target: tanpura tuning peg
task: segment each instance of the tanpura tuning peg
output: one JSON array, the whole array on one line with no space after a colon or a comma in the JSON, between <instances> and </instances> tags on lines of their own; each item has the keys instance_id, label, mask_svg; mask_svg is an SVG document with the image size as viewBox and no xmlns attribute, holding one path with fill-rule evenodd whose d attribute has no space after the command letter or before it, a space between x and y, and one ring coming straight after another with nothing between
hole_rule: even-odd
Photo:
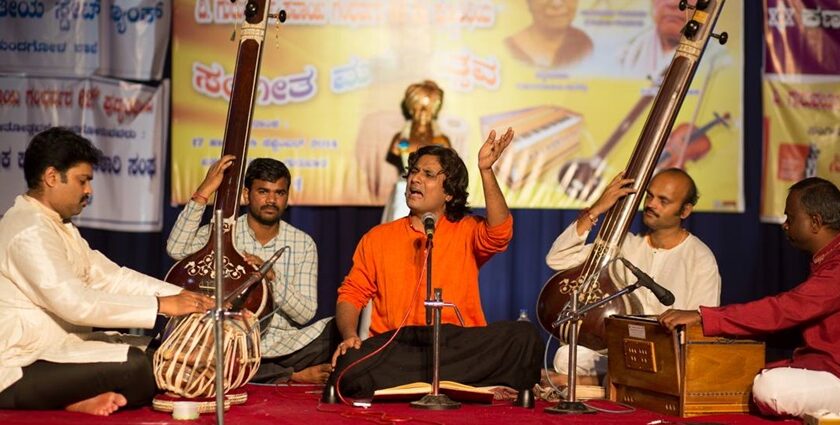
<instances>
[{"instance_id":1,"label":"tanpura tuning peg","mask_svg":"<svg viewBox=\"0 0 840 425\"><path fill-rule=\"evenodd\" d=\"M256 16L258 12L259 7L256 2L257 1L251 0L249 0L245 7L244 14L246 18L250 19Z\"/></svg>"},{"instance_id":2,"label":"tanpura tuning peg","mask_svg":"<svg viewBox=\"0 0 840 425\"><path fill-rule=\"evenodd\" d=\"M728 39L728 33L726 32L722 32L719 34L711 34L711 37L718 39L720 45L724 45L727 43Z\"/></svg>"},{"instance_id":3,"label":"tanpura tuning peg","mask_svg":"<svg viewBox=\"0 0 840 425\"><path fill-rule=\"evenodd\" d=\"M286 20L287 16L286 11L281 9L277 14L269 14L269 17L272 18L276 19L279 23L284 23Z\"/></svg>"},{"instance_id":4,"label":"tanpura tuning peg","mask_svg":"<svg viewBox=\"0 0 840 425\"><path fill-rule=\"evenodd\" d=\"M687 0L680 0L678 7L679 7L679 10L684 11L687 9L691 10L695 9L700 10L704 10L708 8L710 0L698 0L694 6L688 4Z\"/></svg>"},{"instance_id":5,"label":"tanpura tuning peg","mask_svg":"<svg viewBox=\"0 0 840 425\"><path fill-rule=\"evenodd\" d=\"M704 10L708 8L710 1L711 0L697 0L695 7L698 10Z\"/></svg>"},{"instance_id":6,"label":"tanpura tuning peg","mask_svg":"<svg viewBox=\"0 0 840 425\"><path fill-rule=\"evenodd\" d=\"M699 30L700 26L699 22L696 22L698 21L691 19L685 26L683 31L684 35L688 38L693 38Z\"/></svg>"}]
</instances>

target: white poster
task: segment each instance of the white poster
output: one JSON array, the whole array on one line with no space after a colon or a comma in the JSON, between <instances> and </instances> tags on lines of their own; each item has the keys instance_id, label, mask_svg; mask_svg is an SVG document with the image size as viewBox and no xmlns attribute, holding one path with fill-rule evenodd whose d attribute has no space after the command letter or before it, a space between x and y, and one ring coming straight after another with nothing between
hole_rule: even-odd
<instances>
[{"instance_id":1,"label":"white poster","mask_svg":"<svg viewBox=\"0 0 840 425\"><path fill-rule=\"evenodd\" d=\"M12 206L15 197L26 190L23 172L23 157L28 142L36 133L53 126L64 126L91 140L104 154L100 163L95 169L91 203L74 221L78 226L119 231L160 231L162 227L163 178L166 151L164 143L168 130L168 79L158 87L135 84L100 78L65 78L0 76L0 178L4 183L0 188L0 214Z\"/></svg>"},{"instance_id":2,"label":"white poster","mask_svg":"<svg viewBox=\"0 0 840 425\"><path fill-rule=\"evenodd\" d=\"M110 8L100 22L102 53L100 57L101 66L97 74L117 78L139 80L161 80L170 37L171 21L171 1L149 0L111 0L104 3L110 3Z\"/></svg>"},{"instance_id":3,"label":"white poster","mask_svg":"<svg viewBox=\"0 0 840 425\"><path fill-rule=\"evenodd\" d=\"M22 0L18 1L0 1L0 72L20 73L53 76L89 76L95 74L109 77L139 80L161 80L167 45L170 37L171 5L170 1L150 0Z\"/></svg>"}]
</instances>

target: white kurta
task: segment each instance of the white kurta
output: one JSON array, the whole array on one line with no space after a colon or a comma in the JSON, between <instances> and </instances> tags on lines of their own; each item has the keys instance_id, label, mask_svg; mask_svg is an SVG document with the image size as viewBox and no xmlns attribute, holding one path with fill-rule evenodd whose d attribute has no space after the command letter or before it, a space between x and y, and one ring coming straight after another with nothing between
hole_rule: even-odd
<instances>
[{"instance_id":1,"label":"white kurta","mask_svg":"<svg viewBox=\"0 0 840 425\"><path fill-rule=\"evenodd\" d=\"M710 249L698 238L691 234L677 246L670 249L662 249L651 247L648 236L638 236L628 232L622 245L621 256L628 260L674 294L675 301L672 307L663 306L647 288L639 288L633 293L642 304L643 314L653 315L662 313L668 308L695 310L701 306L718 306L720 301L721 280L715 258ZM555 240L546 258L548 266L560 272L581 265L591 252L592 246L584 244L589 233L578 236L575 221ZM579 345L576 368L578 375L601 375L607 372L607 359L604 355ZM610 275L614 283L620 287L635 283L637 279L621 262L615 262L609 268ZM553 363L555 370L562 374L568 374L568 346L561 346L556 352Z\"/></svg>"},{"instance_id":2,"label":"white kurta","mask_svg":"<svg viewBox=\"0 0 840 425\"><path fill-rule=\"evenodd\" d=\"M720 302L721 280L715 258L710 249L698 238L691 234L682 242L672 249L659 249L651 246L647 236L638 236L628 232L622 246L621 255L650 276L658 283L672 292L675 297L675 304L670 308L696 310L700 305L709 306L718 306ZM576 230L576 222L573 222L554 242L546 258L547 265L555 270L567 270L580 265L586 260L592 248L592 244L584 245L589 232L579 236ZM651 292L644 287L633 292L641 301L644 314L660 314L670 307L662 305ZM635 283L637 279L619 261L610 266L610 274L616 284L620 287Z\"/></svg>"},{"instance_id":3,"label":"white kurta","mask_svg":"<svg viewBox=\"0 0 840 425\"><path fill-rule=\"evenodd\" d=\"M91 333L91 327L110 328L153 328L157 312L157 296L177 295L181 288L116 265L99 252L91 249L72 223L63 223L59 215L33 198L23 195L16 198L14 206L8 210L0 222L0 392L22 377L22 368L38 360L63 363L112 362L126 361L129 344L109 342L118 339L99 333Z\"/></svg>"}]
</instances>

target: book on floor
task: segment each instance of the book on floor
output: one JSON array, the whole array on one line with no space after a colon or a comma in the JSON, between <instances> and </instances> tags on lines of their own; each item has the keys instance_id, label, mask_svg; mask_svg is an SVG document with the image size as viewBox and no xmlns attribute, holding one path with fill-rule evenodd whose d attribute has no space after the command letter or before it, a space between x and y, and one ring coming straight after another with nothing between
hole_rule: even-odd
<instances>
[{"instance_id":1,"label":"book on floor","mask_svg":"<svg viewBox=\"0 0 840 425\"><path fill-rule=\"evenodd\" d=\"M439 393L445 394L455 401L491 404L494 399L493 387L476 387L452 381L440 381L439 386ZM432 388L430 383L422 382L416 382L384 389L376 390L373 397L374 401L402 400L416 400L427 394L431 393Z\"/></svg>"}]
</instances>

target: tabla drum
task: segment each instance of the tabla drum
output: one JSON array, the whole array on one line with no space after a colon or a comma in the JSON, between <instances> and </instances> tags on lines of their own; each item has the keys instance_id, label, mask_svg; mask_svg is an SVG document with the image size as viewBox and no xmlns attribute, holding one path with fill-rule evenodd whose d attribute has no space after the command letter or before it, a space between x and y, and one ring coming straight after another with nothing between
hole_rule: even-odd
<instances>
[{"instance_id":1,"label":"tabla drum","mask_svg":"<svg viewBox=\"0 0 840 425\"><path fill-rule=\"evenodd\" d=\"M210 316L204 313L194 313L183 317L170 320L164 332L163 343L154 355L153 365L156 382L159 388L171 394L186 398L206 398L215 397L216 362L215 351L214 322ZM256 322L256 316L244 309L241 315L229 317L224 320L223 350L224 354L224 390L225 394L244 385L253 377L260 365L259 327Z\"/></svg>"}]
</instances>

